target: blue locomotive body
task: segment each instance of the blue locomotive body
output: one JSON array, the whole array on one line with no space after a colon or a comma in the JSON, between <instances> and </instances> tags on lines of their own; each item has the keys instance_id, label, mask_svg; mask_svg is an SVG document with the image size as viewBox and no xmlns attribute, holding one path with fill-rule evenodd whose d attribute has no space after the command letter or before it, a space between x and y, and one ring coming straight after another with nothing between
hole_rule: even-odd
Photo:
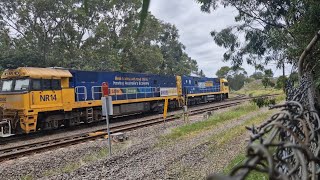
<instances>
[{"instance_id":1,"label":"blue locomotive body","mask_svg":"<svg viewBox=\"0 0 320 180\"><path fill-rule=\"evenodd\" d=\"M21 128L24 133L34 132L40 129L45 130L56 129L63 126L74 126L84 123L90 123L103 120L102 111L102 104L101 97L107 94L112 97L113 116L119 116L154 111L161 112L167 108L172 109L179 108L185 105L193 105L228 98L229 91L226 79L186 76L167 76L150 74L134 73L110 72L88 71L72 70L57 68L41 68L24 67L11 70L6 70L2 76L1 99L4 100L0 104L6 111L1 112L6 119L0 119L0 136L11 134L11 131L19 133ZM105 93L106 88L102 85L107 83L109 93ZM13 128L12 124L21 124ZM19 112L15 110L18 106L20 108ZM15 100L20 98L20 102Z\"/></svg>"},{"instance_id":2,"label":"blue locomotive body","mask_svg":"<svg viewBox=\"0 0 320 180\"><path fill-rule=\"evenodd\" d=\"M218 78L197 77L189 76L182 76L182 80L183 94L187 95L190 94L198 94L207 93L220 92L220 79Z\"/></svg>"},{"instance_id":3,"label":"blue locomotive body","mask_svg":"<svg viewBox=\"0 0 320 180\"><path fill-rule=\"evenodd\" d=\"M102 83L107 82L109 86L110 91L110 95L113 96L113 100L117 100L136 99L142 98L161 97L161 88L176 88L176 81L175 76L168 76L148 74L138 73L107 72L82 71L76 70L71 70L73 77L70 82L70 86L76 88L76 100L79 101L92 100L96 100L101 99L102 94L101 89Z\"/></svg>"}]
</instances>

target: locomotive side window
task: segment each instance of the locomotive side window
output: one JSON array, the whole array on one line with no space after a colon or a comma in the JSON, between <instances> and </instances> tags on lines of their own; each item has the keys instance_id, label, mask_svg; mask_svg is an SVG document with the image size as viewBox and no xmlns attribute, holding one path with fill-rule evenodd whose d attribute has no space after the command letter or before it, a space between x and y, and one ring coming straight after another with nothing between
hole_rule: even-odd
<instances>
[{"instance_id":1,"label":"locomotive side window","mask_svg":"<svg viewBox=\"0 0 320 180\"><path fill-rule=\"evenodd\" d=\"M41 80L39 79L36 79L32 80L32 90L41 90Z\"/></svg>"},{"instance_id":2,"label":"locomotive side window","mask_svg":"<svg viewBox=\"0 0 320 180\"><path fill-rule=\"evenodd\" d=\"M228 82L224 82L224 86L228 86Z\"/></svg>"},{"instance_id":3,"label":"locomotive side window","mask_svg":"<svg viewBox=\"0 0 320 180\"><path fill-rule=\"evenodd\" d=\"M61 88L61 84L60 80L56 79L52 79L52 89L55 90L60 90Z\"/></svg>"},{"instance_id":4,"label":"locomotive side window","mask_svg":"<svg viewBox=\"0 0 320 180\"><path fill-rule=\"evenodd\" d=\"M61 90L61 81L58 79L33 79L32 82L32 90Z\"/></svg>"},{"instance_id":5,"label":"locomotive side window","mask_svg":"<svg viewBox=\"0 0 320 180\"><path fill-rule=\"evenodd\" d=\"M29 89L29 85L30 79L18 79L17 81L16 79L14 90L15 91L27 90Z\"/></svg>"},{"instance_id":6,"label":"locomotive side window","mask_svg":"<svg viewBox=\"0 0 320 180\"><path fill-rule=\"evenodd\" d=\"M42 82L42 90L51 90L51 80L49 79L43 79Z\"/></svg>"}]
</instances>

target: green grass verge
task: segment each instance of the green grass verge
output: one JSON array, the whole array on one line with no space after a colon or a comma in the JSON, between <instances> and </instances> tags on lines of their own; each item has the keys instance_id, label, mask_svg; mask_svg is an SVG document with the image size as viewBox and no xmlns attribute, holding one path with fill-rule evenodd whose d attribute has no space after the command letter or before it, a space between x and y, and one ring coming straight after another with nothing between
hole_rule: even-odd
<instances>
[{"instance_id":1,"label":"green grass verge","mask_svg":"<svg viewBox=\"0 0 320 180\"><path fill-rule=\"evenodd\" d=\"M223 171L223 174L227 175L231 172L234 167L242 164L246 158L247 157L243 154L240 154L234 158ZM249 180L265 180L269 179L267 174L255 171L253 171L249 173L249 175L244 179Z\"/></svg>"},{"instance_id":2,"label":"green grass verge","mask_svg":"<svg viewBox=\"0 0 320 180\"><path fill-rule=\"evenodd\" d=\"M174 141L178 139L188 137L196 134L200 132L212 129L220 123L231 120L237 118L239 118L251 112L258 110L257 106L253 104L245 104L230 109L230 111L226 112L220 112L215 114L210 118L207 120L197 122L181 126L174 129L169 133L160 137L160 142L162 143L166 143Z\"/></svg>"},{"instance_id":3,"label":"green grass verge","mask_svg":"<svg viewBox=\"0 0 320 180\"><path fill-rule=\"evenodd\" d=\"M282 89L278 89L271 87L267 87L266 89L263 85L261 80L256 80L254 81L253 81L244 85L241 90L231 92L231 93L238 94L245 94L252 97L257 96L265 95L276 94L284 94L283 90Z\"/></svg>"},{"instance_id":4,"label":"green grass verge","mask_svg":"<svg viewBox=\"0 0 320 180\"><path fill-rule=\"evenodd\" d=\"M265 121L268 118L275 112L272 111L269 111L262 113L255 116L251 118L244 123L236 126L230 129L228 129L217 135L212 136L210 140L215 141L217 144L214 146L218 145L219 146L229 142L230 141L236 137L238 137L242 135L247 132L247 129L245 127L247 126L258 125Z\"/></svg>"},{"instance_id":5,"label":"green grass verge","mask_svg":"<svg viewBox=\"0 0 320 180\"><path fill-rule=\"evenodd\" d=\"M260 114L252 118L243 124L235 127L227 131L226 131L218 136L213 137L212 140L214 140L217 142L218 146L224 144L229 141L233 139L235 137L240 136L247 131L244 126L249 126L253 124L257 125L263 122L264 121L274 113L274 111L268 111L268 112ZM229 174L235 166L240 165L246 159L245 155L242 153L237 156L227 165L223 171L224 174ZM268 179L266 174L254 171L252 171L246 179L248 180L267 179ZM217 148L216 145L215 147L211 147L213 148Z\"/></svg>"},{"instance_id":6,"label":"green grass verge","mask_svg":"<svg viewBox=\"0 0 320 180\"><path fill-rule=\"evenodd\" d=\"M279 89L267 88L266 89L254 90L241 90L236 93L243 94L245 94L251 97L258 96L266 95L277 94L284 94L283 90Z\"/></svg>"},{"instance_id":7,"label":"green grass verge","mask_svg":"<svg viewBox=\"0 0 320 180\"><path fill-rule=\"evenodd\" d=\"M279 103L285 100L286 99L286 95L284 94L280 94L282 95L279 95L275 97L276 103Z\"/></svg>"},{"instance_id":8,"label":"green grass verge","mask_svg":"<svg viewBox=\"0 0 320 180\"><path fill-rule=\"evenodd\" d=\"M208 141L212 141L216 142L214 143L208 147L208 151L206 151L206 157L212 161L213 163L215 160L215 153L221 149L223 145L230 144L235 138L236 137L240 137L244 135L247 131L244 126L250 126L253 124L259 124L266 120L269 116L275 112L271 111L268 111L256 115L250 118L245 122L232 128L231 128L207 138L206 140ZM189 166L187 167L184 166L183 163L180 163L175 165L175 167L179 167L180 170L178 174L179 174L179 179L187 179L191 177L199 177L197 178L204 176L203 172L200 171L202 170L194 169L195 168ZM233 159L224 170L224 174L228 174L232 169L232 168L240 163L245 159L245 155L244 154L240 154L240 155ZM249 176L253 178L260 179L264 177L260 175L262 174L253 173L253 174ZM205 177L202 178L205 179Z\"/></svg>"}]
</instances>

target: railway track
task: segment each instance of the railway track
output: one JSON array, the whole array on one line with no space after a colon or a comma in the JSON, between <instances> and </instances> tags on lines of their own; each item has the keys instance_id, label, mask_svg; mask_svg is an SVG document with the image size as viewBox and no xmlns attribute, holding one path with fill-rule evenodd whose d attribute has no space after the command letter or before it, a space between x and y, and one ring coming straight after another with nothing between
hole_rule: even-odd
<instances>
[{"instance_id":1,"label":"railway track","mask_svg":"<svg viewBox=\"0 0 320 180\"><path fill-rule=\"evenodd\" d=\"M81 133L67 137L59 138L37 142L21 145L4 148L0 148L0 162L26 156L37 153L68 146L98 139L107 136L107 129L103 128L95 131L94 136L90 133ZM169 114L165 120L161 117L155 117L147 119L116 125L110 127L111 134L118 132L125 132L133 130L144 127L150 126L167 122L175 120L181 118L176 114L181 114L181 111L170 115ZM243 98L241 97L233 101L229 101L223 104L215 105L208 107L201 108L195 109L191 109L188 113L189 116L192 116L206 112L230 107L234 106L253 98Z\"/></svg>"},{"instance_id":2,"label":"railway track","mask_svg":"<svg viewBox=\"0 0 320 180\"><path fill-rule=\"evenodd\" d=\"M33 133L27 135L23 134L13 136L4 138L0 138L0 150L2 145L3 146L10 144L17 143L22 141L27 141L44 137L50 135L48 136L53 135L55 134L59 136L59 134L64 134L66 130L67 131L71 132L83 129L93 128L93 127L106 124L104 123L106 122L94 122L96 123L88 124L81 124L77 126L73 127L70 127L66 128L66 127L49 131L40 131ZM145 118L152 115L148 114L134 114L132 115L120 116L110 119L110 123L112 124L115 122L122 122L129 121L133 119L132 117L137 118ZM245 99L248 97L245 97L246 95L241 94L229 99L224 100L224 102L227 102L241 99ZM201 107L209 104L199 104L201 105L196 105L191 108L194 108ZM171 111L174 112L176 111Z\"/></svg>"}]
</instances>

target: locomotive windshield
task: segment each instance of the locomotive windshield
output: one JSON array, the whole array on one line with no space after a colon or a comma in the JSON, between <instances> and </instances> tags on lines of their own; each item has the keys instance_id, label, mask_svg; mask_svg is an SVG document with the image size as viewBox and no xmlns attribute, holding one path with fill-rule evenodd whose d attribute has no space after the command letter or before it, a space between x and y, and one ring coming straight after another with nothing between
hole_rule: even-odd
<instances>
[{"instance_id":1,"label":"locomotive windshield","mask_svg":"<svg viewBox=\"0 0 320 180\"><path fill-rule=\"evenodd\" d=\"M1 84L1 88L0 90L1 92L5 92L22 91L27 91L29 88L30 79L18 79L14 80L2 80L0 84Z\"/></svg>"},{"instance_id":2,"label":"locomotive windshield","mask_svg":"<svg viewBox=\"0 0 320 180\"><path fill-rule=\"evenodd\" d=\"M11 91L13 83L13 80L5 80L1 82L2 86L1 87L1 91L3 92L7 92Z\"/></svg>"},{"instance_id":3,"label":"locomotive windshield","mask_svg":"<svg viewBox=\"0 0 320 180\"><path fill-rule=\"evenodd\" d=\"M19 79L15 81L14 91L28 90L29 86L30 79Z\"/></svg>"}]
</instances>

